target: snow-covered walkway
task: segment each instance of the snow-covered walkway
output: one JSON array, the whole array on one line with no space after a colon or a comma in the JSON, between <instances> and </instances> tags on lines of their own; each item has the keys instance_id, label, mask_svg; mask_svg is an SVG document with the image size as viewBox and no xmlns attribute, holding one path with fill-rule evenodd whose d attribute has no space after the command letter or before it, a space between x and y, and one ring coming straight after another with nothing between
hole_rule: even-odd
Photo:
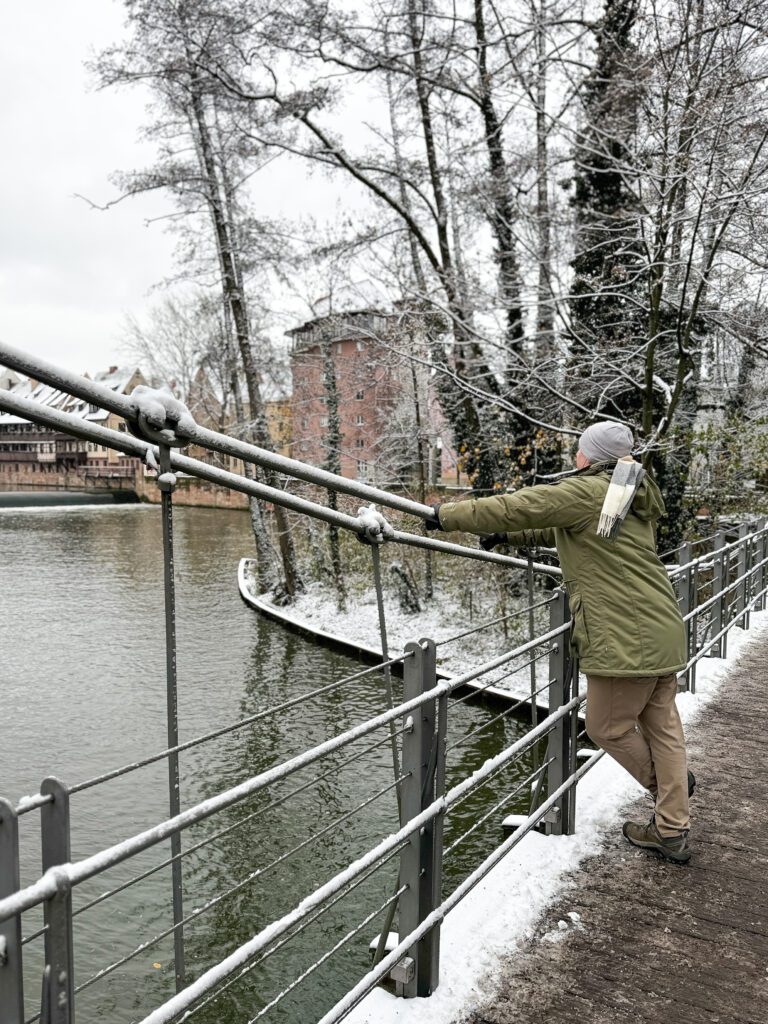
<instances>
[{"instance_id":1,"label":"snow-covered walkway","mask_svg":"<svg viewBox=\"0 0 768 1024\"><path fill-rule=\"evenodd\" d=\"M528 836L446 921L442 932L441 985L429 999L398 1000L378 989L348 1018L355 1024L527 1024L578 1020L583 1024L625 1024L668 1019L684 1024L763 1024L768 996L768 775L765 771L765 729L768 713L768 613L753 614L749 632L734 628L729 635L729 658L704 660L699 669L696 694L678 698L688 737L690 762L699 783L691 805L693 858L687 868L668 864L627 845L619 830L626 815L648 816L648 806L635 783L607 757L578 786L576 835L569 837Z\"/></svg>"}]
</instances>

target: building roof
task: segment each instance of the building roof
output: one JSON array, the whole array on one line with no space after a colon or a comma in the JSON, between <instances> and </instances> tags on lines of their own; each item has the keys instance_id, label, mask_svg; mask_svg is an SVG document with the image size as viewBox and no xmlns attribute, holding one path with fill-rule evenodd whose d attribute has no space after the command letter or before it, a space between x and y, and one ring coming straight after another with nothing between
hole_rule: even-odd
<instances>
[{"instance_id":1,"label":"building roof","mask_svg":"<svg viewBox=\"0 0 768 1024\"><path fill-rule=\"evenodd\" d=\"M17 383L8 389L9 393L18 397L27 398L40 404L94 422L104 421L108 418L109 412L100 408L93 410L90 404L65 392L23 376ZM138 376L142 378L138 369L112 367L108 370L97 373L93 379L104 386L120 394L125 394L130 384ZM12 424L19 424L31 422L24 418L13 414L0 412L0 428Z\"/></svg>"},{"instance_id":2,"label":"building roof","mask_svg":"<svg viewBox=\"0 0 768 1024\"><path fill-rule=\"evenodd\" d=\"M334 341L373 334L385 326L387 321L394 316L376 309L359 309L343 311L322 316L306 322L285 332L292 340L294 349L317 344L321 341Z\"/></svg>"}]
</instances>

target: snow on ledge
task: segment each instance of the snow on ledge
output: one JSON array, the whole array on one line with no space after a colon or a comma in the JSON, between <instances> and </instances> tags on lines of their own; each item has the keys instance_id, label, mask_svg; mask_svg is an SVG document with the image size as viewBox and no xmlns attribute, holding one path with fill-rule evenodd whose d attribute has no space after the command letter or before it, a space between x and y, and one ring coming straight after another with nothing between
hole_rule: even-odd
<instances>
[{"instance_id":1,"label":"snow on ledge","mask_svg":"<svg viewBox=\"0 0 768 1024\"><path fill-rule=\"evenodd\" d=\"M569 877L585 858L600 852L603 834L619 828L621 807L644 793L640 786L610 757L603 757L577 788L577 833L573 836L547 837L531 832L446 919L441 930L440 985L430 998L399 999L377 987L346 1019L351 1024L452 1024L485 1000L500 966L501 958L514 952L516 945L530 937L544 909L567 888ZM695 696L689 693L678 695L678 706L684 724L689 728L714 696L746 647L768 637L768 612L752 612L750 631L734 628L729 632L727 659L704 659L698 664ZM569 912L549 938L556 942L572 929L586 927L575 912Z\"/></svg>"}]
</instances>

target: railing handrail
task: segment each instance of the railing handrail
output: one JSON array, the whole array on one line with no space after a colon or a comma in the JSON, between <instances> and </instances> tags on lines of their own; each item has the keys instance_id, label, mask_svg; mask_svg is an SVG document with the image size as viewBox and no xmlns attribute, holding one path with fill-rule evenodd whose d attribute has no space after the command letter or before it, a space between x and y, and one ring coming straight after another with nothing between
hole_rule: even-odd
<instances>
[{"instance_id":1,"label":"railing handrail","mask_svg":"<svg viewBox=\"0 0 768 1024\"><path fill-rule=\"evenodd\" d=\"M189 442L304 481L377 503L425 519L432 518L433 512L431 507L358 481L350 479L195 424L184 436ZM137 402L129 397L115 392L96 381L90 380L4 342L0 341L0 364L25 374L117 414L135 423L138 416Z\"/></svg>"},{"instance_id":2,"label":"railing handrail","mask_svg":"<svg viewBox=\"0 0 768 1024\"><path fill-rule=\"evenodd\" d=\"M172 470L179 470L208 481L315 518L359 534L361 527L359 520L352 516L285 491L171 451L170 462ZM157 458L159 451L158 446L129 434L113 430L0 389L0 408L37 422L110 447L145 460L150 450ZM529 565L537 572L556 577L562 575L561 568L510 556L486 551L402 531L394 531L391 542L419 548L445 552L474 560L528 569Z\"/></svg>"}]
</instances>

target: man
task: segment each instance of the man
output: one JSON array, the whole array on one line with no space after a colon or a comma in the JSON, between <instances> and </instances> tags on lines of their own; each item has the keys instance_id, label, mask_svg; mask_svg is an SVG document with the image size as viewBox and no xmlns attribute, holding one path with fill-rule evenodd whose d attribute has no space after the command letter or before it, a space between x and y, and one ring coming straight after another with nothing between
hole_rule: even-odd
<instances>
[{"instance_id":1,"label":"man","mask_svg":"<svg viewBox=\"0 0 768 1024\"><path fill-rule=\"evenodd\" d=\"M491 535L482 543L487 549L502 542L523 546L556 546L573 617L573 643L588 684L587 733L653 795L656 812L649 823L626 822L622 831L631 844L651 850L672 861L684 863L690 859L688 798L696 782L687 769L685 742L676 703L676 674L686 663L684 628L673 588L656 551L656 522L666 511L658 487L632 458L633 439L630 429L616 422L597 422L581 434L575 472L553 484L532 486L510 494L440 504L431 528Z\"/></svg>"}]
</instances>

